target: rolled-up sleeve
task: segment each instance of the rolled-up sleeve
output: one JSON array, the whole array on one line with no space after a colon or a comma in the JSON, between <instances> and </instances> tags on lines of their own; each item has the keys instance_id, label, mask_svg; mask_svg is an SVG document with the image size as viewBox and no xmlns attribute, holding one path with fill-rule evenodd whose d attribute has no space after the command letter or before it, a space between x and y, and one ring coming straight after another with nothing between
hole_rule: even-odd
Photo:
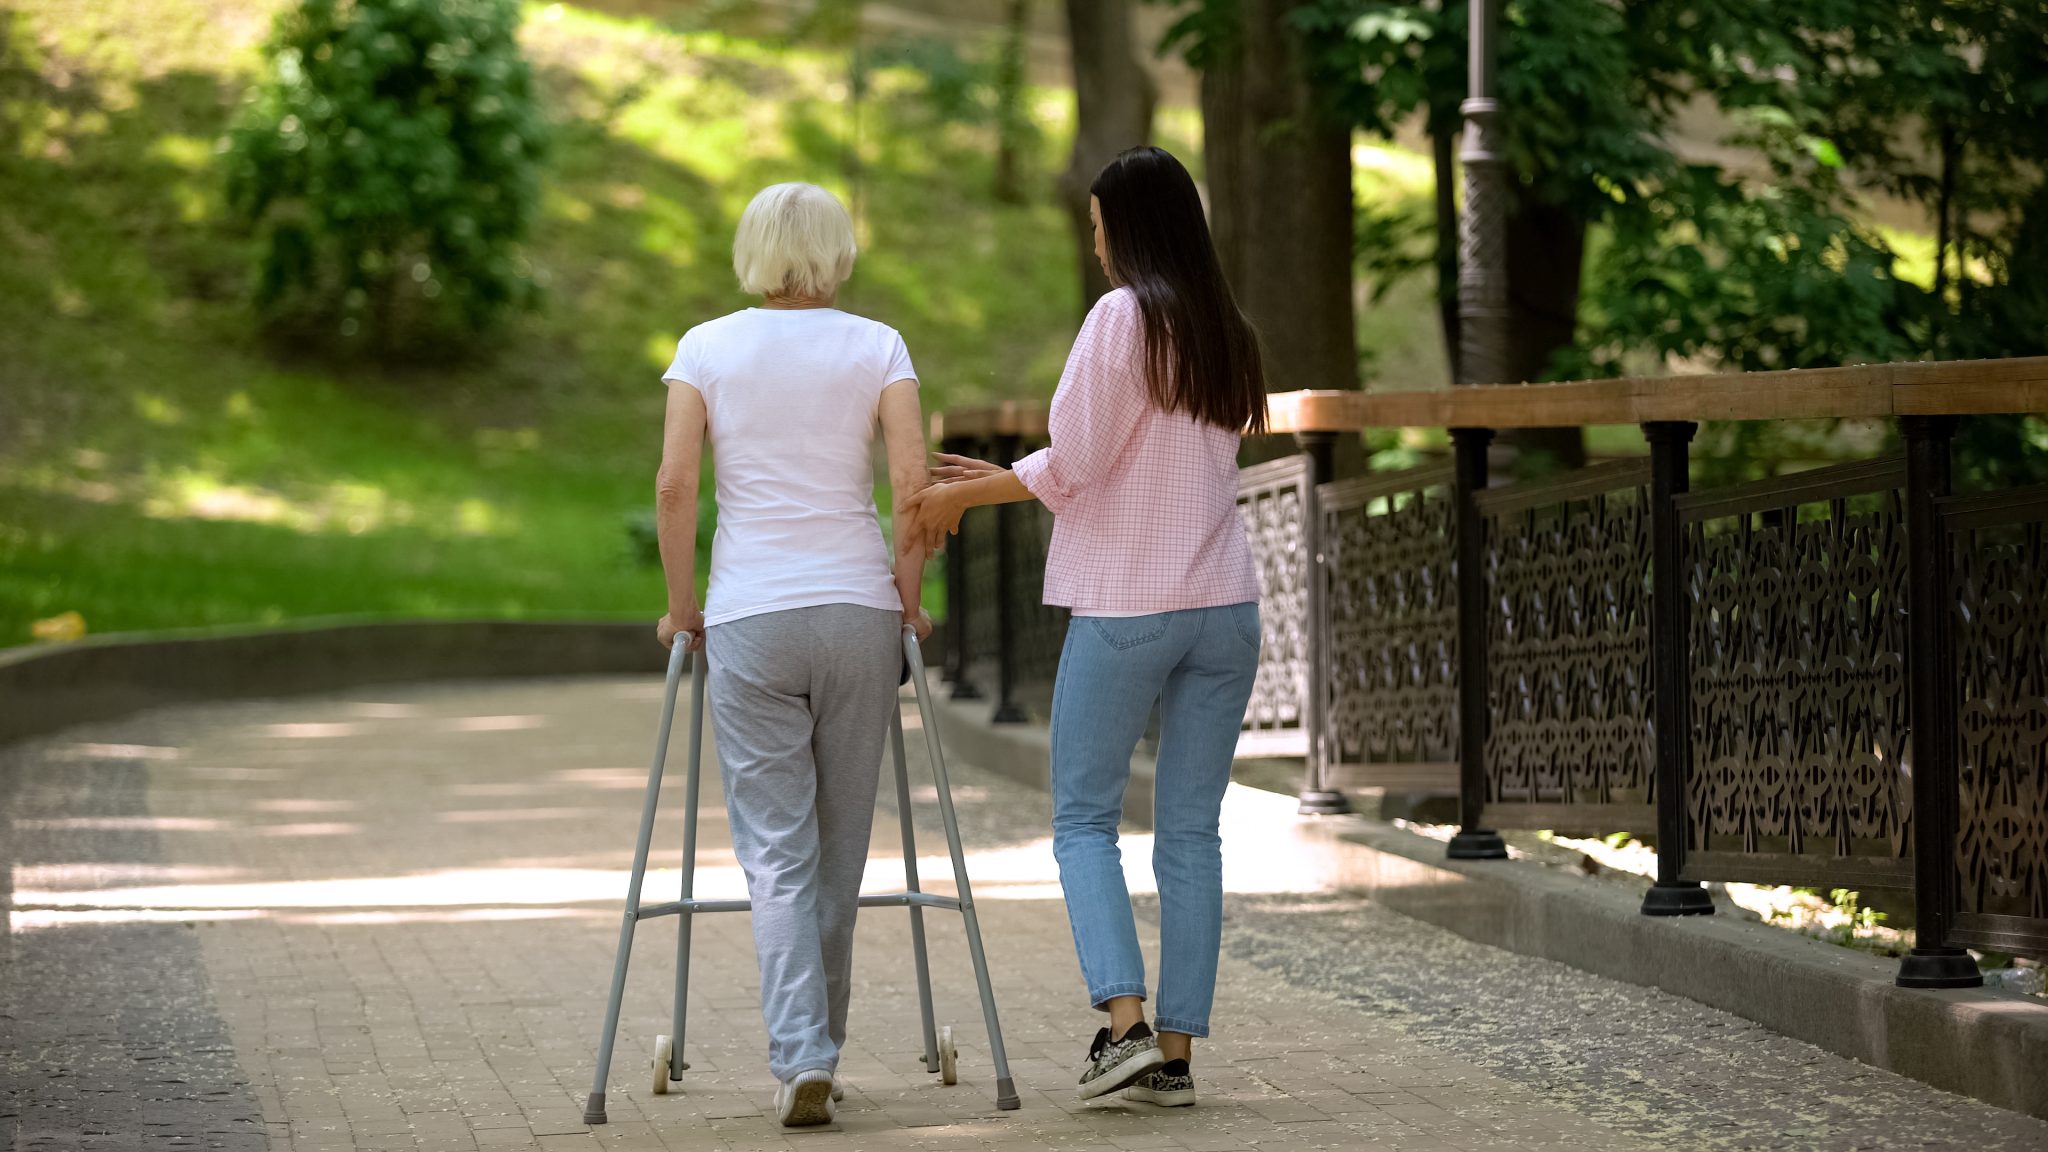
<instances>
[{"instance_id":1,"label":"rolled-up sleeve","mask_svg":"<svg viewBox=\"0 0 2048 1152\"><path fill-rule=\"evenodd\" d=\"M1019 481L1056 516L1118 463L1151 402L1143 371L1143 326L1138 304L1129 289L1121 289L1104 296L1091 311L1077 337L1048 412L1049 445L1017 461L1012 468Z\"/></svg>"}]
</instances>

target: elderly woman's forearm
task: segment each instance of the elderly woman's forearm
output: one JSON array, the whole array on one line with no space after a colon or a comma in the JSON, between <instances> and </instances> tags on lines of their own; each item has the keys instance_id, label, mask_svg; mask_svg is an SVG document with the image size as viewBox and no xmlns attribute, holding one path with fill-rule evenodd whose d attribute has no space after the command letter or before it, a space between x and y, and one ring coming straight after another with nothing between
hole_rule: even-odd
<instances>
[{"instance_id":1,"label":"elderly woman's forearm","mask_svg":"<svg viewBox=\"0 0 2048 1152\"><path fill-rule=\"evenodd\" d=\"M899 547L895 560L893 575L901 606L906 618L914 617L921 607L922 582L925 551L922 546L913 541L908 543L908 550Z\"/></svg>"},{"instance_id":2,"label":"elderly woman's forearm","mask_svg":"<svg viewBox=\"0 0 2048 1152\"><path fill-rule=\"evenodd\" d=\"M668 594L668 606L672 612L697 607L695 551L698 507L698 484L695 476L681 477L664 473L657 478L656 499L656 533Z\"/></svg>"}]
</instances>

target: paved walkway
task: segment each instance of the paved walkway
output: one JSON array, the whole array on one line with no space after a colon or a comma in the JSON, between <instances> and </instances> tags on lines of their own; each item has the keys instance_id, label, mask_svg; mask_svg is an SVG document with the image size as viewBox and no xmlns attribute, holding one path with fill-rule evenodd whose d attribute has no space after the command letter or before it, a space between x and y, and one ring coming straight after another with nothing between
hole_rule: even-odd
<instances>
[{"instance_id":1,"label":"paved walkway","mask_svg":"<svg viewBox=\"0 0 2048 1152\"><path fill-rule=\"evenodd\" d=\"M1086 1012L1046 838L1046 798L961 764L955 778L1022 1110L999 1114L958 919L931 917L939 1015L962 1041L962 1084L945 1088L921 1069L905 915L880 909L862 917L844 1109L831 1129L788 1132L772 1123L751 948L743 916L705 917L696 931L687 1078L671 1096L651 1095L647 1062L673 986L673 927L659 920L642 932L611 1085L609 1126L580 1124L659 686L635 679L403 688L162 712L0 752L0 1148L461 1149L1456 1149L2048 1147L2048 1125L1860 1066L1685 1001L1484 948L1340 894L1343 864L1289 838L1288 801L1233 789L1226 879L1232 891L1214 1042L1197 1049L1204 1103L1189 1112L1073 1100L1074 1066L1097 1021ZM698 893L741 893L714 787L707 789ZM884 788L870 886L899 885L892 793ZM928 784L915 798L926 878L947 875ZM649 894L670 899L680 835L670 809ZM1147 839L1134 836L1128 856L1141 889ZM680 804L680 755L667 797Z\"/></svg>"}]
</instances>

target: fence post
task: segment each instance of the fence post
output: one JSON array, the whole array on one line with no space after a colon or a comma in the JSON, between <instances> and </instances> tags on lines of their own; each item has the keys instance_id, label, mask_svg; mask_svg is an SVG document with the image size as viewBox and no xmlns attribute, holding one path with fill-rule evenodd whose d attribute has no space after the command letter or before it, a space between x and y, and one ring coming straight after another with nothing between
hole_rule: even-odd
<instances>
[{"instance_id":1,"label":"fence post","mask_svg":"<svg viewBox=\"0 0 2048 1152\"><path fill-rule=\"evenodd\" d=\"M1908 559L1908 703L1911 728L1916 947L1902 959L1896 982L1901 987L1949 988L1982 986L1982 976L1966 949L1945 945L1956 902L1955 844L1958 818L1957 709L1954 678L1953 598L1950 587L1950 555L1937 503L1951 489L1951 441L1957 421L1954 416L1901 416L1899 422L1907 453L1906 496Z\"/></svg>"},{"instance_id":2,"label":"fence post","mask_svg":"<svg viewBox=\"0 0 2048 1152\"><path fill-rule=\"evenodd\" d=\"M1333 787L1328 774L1327 735L1323 729L1328 689L1328 622L1325 601L1325 560L1320 539L1320 513L1316 487L1333 479L1336 433L1310 431L1296 433L1297 444L1310 460L1309 475L1301 493L1303 549L1308 564L1304 652L1307 662L1306 698L1303 703L1303 725L1306 736L1304 782L1298 797L1298 813L1305 815L1343 814L1352 810L1344 793Z\"/></svg>"},{"instance_id":3,"label":"fence post","mask_svg":"<svg viewBox=\"0 0 2048 1152\"><path fill-rule=\"evenodd\" d=\"M945 577L947 594L948 630L947 677L951 683L950 698L956 700L978 699L981 694L970 678L972 655L969 614L972 610L968 586L968 537L964 529L946 549ZM958 437L941 440L942 451L956 455L972 455L973 442Z\"/></svg>"},{"instance_id":4,"label":"fence post","mask_svg":"<svg viewBox=\"0 0 2048 1152\"><path fill-rule=\"evenodd\" d=\"M1486 793L1485 743L1489 724L1487 630L1488 606L1485 589L1485 533L1476 494L1487 486L1487 454L1495 432L1485 428L1454 428L1449 431L1455 448L1455 517L1457 573L1460 830L1449 843L1446 855L1452 859L1506 859L1506 847L1498 832L1482 827Z\"/></svg>"},{"instance_id":5,"label":"fence post","mask_svg":"<svg viewBox=\"0 0 2048 1152\"><path fill-rule=\"evenodd\" d=\"M1023 723L1028 718L1015 699L1016 665L1017 606L1014 602L1015 577L1013 570L1016 559L1013 541L1016 517L1023 506L1015 501L995 505L996 586L998 669L997 706L992 716L992 723ZM1019 439L1015 434L999 433L994 440L994 459L1007 462L1015 459Z\"/></svg>"},{"instance_id":6,"label":"fence post","mask_svg":"<svg viewBox=\"0 0 2048 1152\"><path fill-rule=\"evenodd\" d=\"M1681 880L1686 842L1686 810L1691 748L1690 653L1688 579L1684 558L1684 529L1675 500L1689 489L1689 445L1698 427L1692 422L1662 421L1641 425L1651 451L1651 567L1650 626L1658 872L1653 886L1646 892L1640 911L1653 916L1713 914L1712 898L1699 882Z\"/></svg>"}]
</instances>

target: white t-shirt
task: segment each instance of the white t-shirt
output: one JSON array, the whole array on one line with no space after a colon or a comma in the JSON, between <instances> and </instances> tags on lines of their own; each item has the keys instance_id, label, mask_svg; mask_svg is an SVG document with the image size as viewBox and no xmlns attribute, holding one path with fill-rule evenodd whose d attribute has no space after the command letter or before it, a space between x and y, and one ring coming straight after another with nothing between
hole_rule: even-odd
<instances>
[{"instance_id":1,"label":"white t-shirt","mask_svg":"<svg viewBox=\"0 0 2048 1152\"><path fill-rule=\"evenodd\" d=\"M892 382L916 378L905 344L895 329L836 309L748 309L696 326L686 333L663 380L693 385L706 401L718 513L705 615L706 626L780 610L831 604L851 604L894 610L902 608L874 502L873 450L880 393Z\"/></svg>"}]
</instances>

